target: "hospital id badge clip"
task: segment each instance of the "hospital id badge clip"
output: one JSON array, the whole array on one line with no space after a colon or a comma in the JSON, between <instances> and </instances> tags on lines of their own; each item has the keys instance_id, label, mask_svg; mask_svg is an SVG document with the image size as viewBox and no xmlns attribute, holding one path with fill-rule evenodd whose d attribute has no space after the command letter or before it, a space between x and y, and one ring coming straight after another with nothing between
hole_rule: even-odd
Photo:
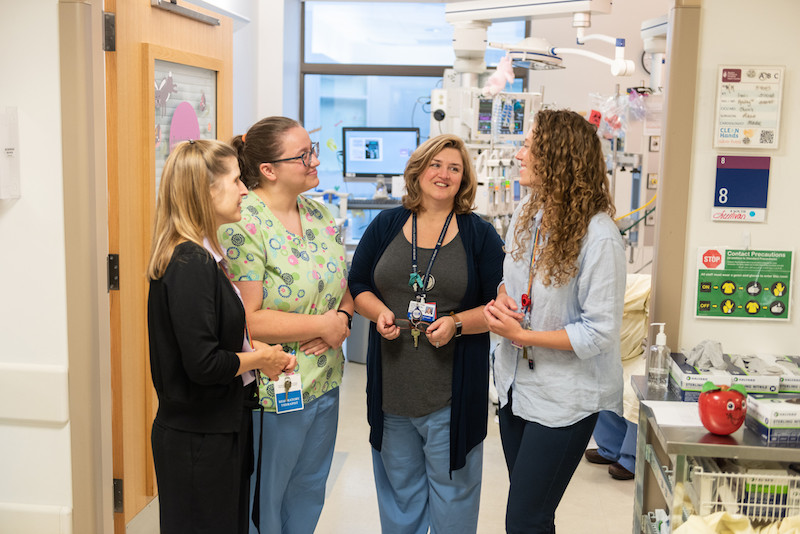
<instances>
[{"instance_id":1,"label":"hospital id badge clip","mask_svg":"<svg viewBox=\"0 0 800 534\"><path fill-rule=\"evenodd\" d=\"M430 323L436 320L437 310L436 302L427 302L423 299L418 300L413 300L409 302L408 313L408 319L414 324L422 321Z\"/></svg>"},{"instance_id":2,"label":"hospital id badge clip","mask_svg":"<svg viewBox=\"0 0 800 534\"><path fill-rule=\"evenodd\" d=\"M302 384L300 372L299 373L285 374L278 378L274 383L274 393L276 404L276 413L280 414L303 410L304 406L302 394Z\"/></svg>"}]
</instances>

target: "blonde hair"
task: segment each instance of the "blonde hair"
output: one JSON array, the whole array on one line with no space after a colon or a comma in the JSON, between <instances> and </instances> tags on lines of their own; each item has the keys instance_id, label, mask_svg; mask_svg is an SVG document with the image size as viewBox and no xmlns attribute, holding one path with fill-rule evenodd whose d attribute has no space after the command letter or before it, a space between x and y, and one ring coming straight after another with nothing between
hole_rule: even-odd
<instances>
[{"instance_id":1,"label":"blonde hair","mask_svg":"<svg viewBox=\"0 0 800 534\"><path fill-rule=\"evenodd\" d=\"M519 261L529 248L535 215L542 209L542 234L547 236L547 243L536 260L535 271L544 285L563 286L579 271L577 261L590 219L599 212L605 212L613 218L615 210L611 197L601 143L594 126L577 113L566 110L542 110L536 115L527 164L529 170L540 179L529 201L523 208L515 225L513 259Z\"/></svg>"},{"instance_id":2,"label":"blonde hair","mask_svg":"<svg viewBox=\"0 0 800 534\"><path fill-rule=\"evenodd\" d=\"M477 178L469 155L462 139L454 135L446 134L431 138L418 147L411 156L406 165L404 175L407 193L402 200L404 207L414 212L422 211L422 195L419 180L422 175L428 168L433 158L446 148L453 148L460 152L463 165L463 170L461 184L454 200L454 210L456 214L464 214L472 211L477 189Z\"/></svg>"},{"instance_id":3,"label":"blonde hair","mask_svg":"<svg viewBox=\"0 0 800 534\"><path fill-rule=\"evenodd\" d=\"M210 189L216 178L230 170L226 164L226 158L236 158L236 152L231 146L216 140L199 140L180 143L173 149L164 166L157 200L155 224L147 275L151 281L162 277L172 257L175 247L183 241L191 241L203 247L204 239L208 239L213 249L222 255L222 250L217 237L217 225Z\"/></svg>"}]
</instances>

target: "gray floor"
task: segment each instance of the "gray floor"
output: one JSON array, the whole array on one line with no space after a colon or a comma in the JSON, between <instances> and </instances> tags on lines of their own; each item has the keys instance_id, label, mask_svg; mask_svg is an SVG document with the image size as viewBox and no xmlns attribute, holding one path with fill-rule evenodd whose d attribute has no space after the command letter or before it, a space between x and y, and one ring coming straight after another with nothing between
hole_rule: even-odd
<instances>
[{"instance_id":1,"label":"gray floor","mask_svg":"<svg viewBox=\"0 0 800 534\"><path fill-rule=\"evenodd\" d=\"M363 364L347 362L341 392L340 420L334 460L327 487L327 500L315 534L378 534L380 529L372 471L365 400L366 368ZM634 481L617 481L610 478L606 466L590 464L584 460L576 472L556 513L556 524L559 534L618 534L632 532ZM489 422L489 433L484 446L484 472L478 532L482 534L504 533L504 515L508 484L508 479L499 438L498 427L493 418Z\"/></svg>"}]
</instances>

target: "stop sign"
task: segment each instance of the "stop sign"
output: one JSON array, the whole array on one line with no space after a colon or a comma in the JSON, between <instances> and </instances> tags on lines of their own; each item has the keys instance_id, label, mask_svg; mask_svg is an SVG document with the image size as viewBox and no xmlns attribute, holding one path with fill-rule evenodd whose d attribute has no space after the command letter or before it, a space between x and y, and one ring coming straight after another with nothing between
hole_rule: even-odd
<instances>
[{"instance_id":1,"label":"stop sign","mask_svg":"<svg viewBox=\"0 0 800 534\"><path fill-rule=\"evenodd\" d=\"M722 258L721 254L716 250L712 249L705 252L702 257L702 262L704 266L710 269L716 268L721 264Z\"/></svg>"}]
</instances>

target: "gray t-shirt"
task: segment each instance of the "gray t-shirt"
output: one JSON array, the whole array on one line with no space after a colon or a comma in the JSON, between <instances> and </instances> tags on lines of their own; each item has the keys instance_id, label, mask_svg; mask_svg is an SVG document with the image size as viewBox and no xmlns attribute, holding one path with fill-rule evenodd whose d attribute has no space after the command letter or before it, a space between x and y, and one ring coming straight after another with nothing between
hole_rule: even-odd
<instances>
[{"instance_id":1,"label":"gray t-shirt","mask_svg":"<svg viewBox=\"0 0 800 534\"><path fill-rule=\"evenodd\" d=\"M428 340L424 334L419 335L419 347L415 350L410 330L404 329L396 340L381 339L383 394L383 412L408 417L419 417L428 415L450 404L452 395L452 374L455 339L437 349ZM375 282L384 302L394 313L397 319L407 319L409 302L415 299L414 289L408 284L411 267L411 245L401 231L385 250L375 267ZM466 254L459 235L441 247L431 271L432 280L428 282L426 302L435 302L437 306L437 318L445 316L456 309L463 298L467 287ZM418 247L418 272L424 277L433 250Z\"/></svg>"}]
</instances>

